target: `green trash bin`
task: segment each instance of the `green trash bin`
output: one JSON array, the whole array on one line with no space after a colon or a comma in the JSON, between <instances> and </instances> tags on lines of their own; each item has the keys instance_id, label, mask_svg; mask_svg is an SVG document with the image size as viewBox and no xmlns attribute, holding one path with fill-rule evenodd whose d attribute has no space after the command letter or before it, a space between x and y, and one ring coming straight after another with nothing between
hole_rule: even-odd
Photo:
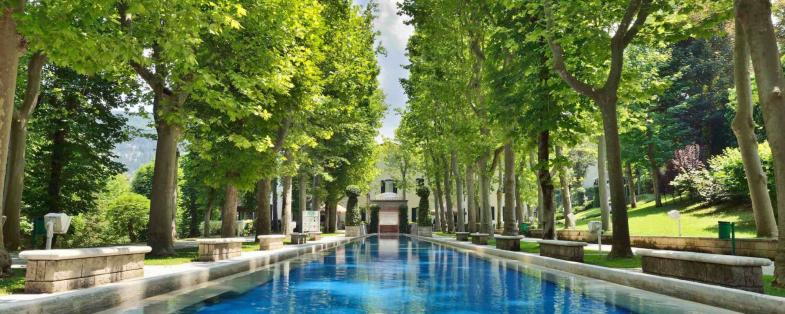
<instances>
[{"instance_id":1,"label":"green trash bin","mask_svg":"<svg viewBox=\"0 0 785 314\"><path fill-rule=\"evenodd\" d=\"M733 226L733 222L720 221L718 222L719 226L719 239L728 240L730 240L732 236Z\"/></svg>"},{"instance_id":2,"label":"green trash bin","mask_svg":"<svg viewBox=\"0 0 785 314\"><path fill-rule=\"evenodd\" d=\"M529 230L529 224L527 223L520 223L519 228L519 233L522 234L527 234Z\"/></svg>"}]
</instances>

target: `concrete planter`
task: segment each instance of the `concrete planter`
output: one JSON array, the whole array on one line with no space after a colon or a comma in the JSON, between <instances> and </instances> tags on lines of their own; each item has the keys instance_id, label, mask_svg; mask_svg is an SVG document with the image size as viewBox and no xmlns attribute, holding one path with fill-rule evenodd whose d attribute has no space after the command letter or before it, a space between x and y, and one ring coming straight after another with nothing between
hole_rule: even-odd
<instances>
[{"instance_id":1,"label":"concrete planter","mask_svg":"<svg viewBox=\"0 0 785 314\"><path fill-rule=\"evenodd\" d=\"M417 233L419 236L428 237L432 237L432 226L417 226Z\"/></svg>"},{"instance_id":2,"label":"concrete planter","mask_svg":"<svg viewBox=\"0 0 785 314\"><path fill-rule=\"evenodd\" d=\"M457 242L458 241L469 241L469 232L455 232Z\"/></svg>"},{"instance_id":3,"label":"concrete planter","mask_svg":"<svg viewBox=\"0 0 785 314\"><path fill-rule=\"evenodd\" d=\"M346 226L345 235L347 237L357 237L366 235L365 227L366 226L362 224L358 226Z\"/></svg>"}]
</instances>

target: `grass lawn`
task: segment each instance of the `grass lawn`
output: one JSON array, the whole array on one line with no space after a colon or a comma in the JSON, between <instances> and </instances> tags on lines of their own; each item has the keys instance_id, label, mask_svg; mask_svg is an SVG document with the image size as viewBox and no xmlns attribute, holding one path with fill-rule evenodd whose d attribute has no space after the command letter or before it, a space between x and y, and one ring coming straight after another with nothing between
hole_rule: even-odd
<instances>
[{"instance_id":1,"label":"grass lawn","mask_svg":"<svg viewBox=\"0 0 785 314\"><path fill-rule=\"evenodd\" d=\"M678 200L669 199L659 208L654 207L654 201L640 202L637 208L632 208L628 210L631 235L650 236L678 236L678 226L677 222L668 217L666 213L674 209L679 210L681 214L681 220L682 236L703 237L717 237L718 231L718 221L728 221L736 223L736 237L741 238L755 238L755 232L754 219L749 205L723 204L712 206L705 206ZM600 208L593 208L576 214L577 218L576 229L587 230L589 221L600 221Z\"/></svg>"},{"instance_id":2,"label":"grass lawn","mask_svg":"<svg viewBox=\"0 0 785 314\"><path fill-rule=\"evenodd\" d=\"M4 295L18 293L22 293L24 290L25 274L25 270L16 268L11 270L11 275L7 277L0 278L0 295Z\"/></svg>"},{"instance_id":3,"label":"grass lawn","mask_svg":"<svg viewBox=\"0 0 785 314\"><path fill-rule=\"evenodd\" d=\"M170 257L157 257L145 256L145 265L174 265L188 263L195 259L199 250L195 247L190 248L186 248L175 250L175 255Z\"/></svg>"},{"instance_id":4,"label":"grass lawn","mask_svg":"<svg viewBox=\"0 0 785 314\"><path fill-rule=\"evenodd\" d=\"M768 295L778 296L781 297L785 297L785 288L772 287L771 284L774 278L772 275L764 275L764 293Z\"/></svg>"}]
</instances>

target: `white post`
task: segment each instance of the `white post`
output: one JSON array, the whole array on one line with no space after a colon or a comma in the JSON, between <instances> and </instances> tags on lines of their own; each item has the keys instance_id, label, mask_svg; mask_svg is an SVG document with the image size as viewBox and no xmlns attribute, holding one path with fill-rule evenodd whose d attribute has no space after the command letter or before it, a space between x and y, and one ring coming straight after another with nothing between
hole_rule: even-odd
<instances>
[{"instance_id":1,"label":"white post","mask_svg":"<svg viewBox=\"0 0 785 314\"><path fill-rule=\"evenodd\" d=\"M54 233L54 225L52 221L48 221L46 225L47 234L46 245L46 250L50 250L51 249L52 241Z\"/></svg>"}]
</instances>

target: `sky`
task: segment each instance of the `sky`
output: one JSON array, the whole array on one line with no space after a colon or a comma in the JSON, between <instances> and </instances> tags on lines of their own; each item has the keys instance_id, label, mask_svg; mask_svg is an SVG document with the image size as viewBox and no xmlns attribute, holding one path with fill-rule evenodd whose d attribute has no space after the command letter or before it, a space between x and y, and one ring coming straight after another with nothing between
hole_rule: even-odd
<instances>
[{"instance_id":1,"label":"sky","mask_svg":"<svg viewBox=\"0 0 785 314\"><path fill-rule=\"evenodd\" d=\"M381 69L379 79L380 85L385 95L385 99L388 106L377 141L381 141L381 137L393 138L395 130L400 122L400 117L394 109L405 107L407 98L400 84L400 79L408 77L408 71L401 66L409 63L405 55L407 42L413 31L412 27L403 23L408 17L398 15L397 4L399 0L376 0L378 4L378 16L375 22L375 28L381 33L379 39L386 52L386 56L382 55L377 56ZM365 6L369 0L353 0L355 4Z\"/></svg>"}]
</instances>

